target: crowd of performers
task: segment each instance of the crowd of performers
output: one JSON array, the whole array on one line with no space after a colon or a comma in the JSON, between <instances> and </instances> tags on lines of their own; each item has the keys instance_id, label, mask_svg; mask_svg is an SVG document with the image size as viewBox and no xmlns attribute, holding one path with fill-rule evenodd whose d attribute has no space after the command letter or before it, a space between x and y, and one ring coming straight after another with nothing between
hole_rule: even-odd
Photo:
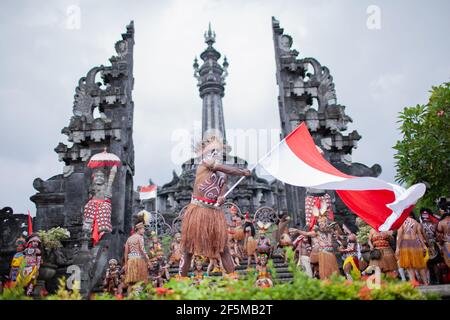
<instances>
[{"instance_id":1,"label":"crowd of performers","mask_svg":"<svg viewBox=\"0 0 450 320\"><path fill-rule=\"evenodd\" d=\"M341 226L329 219L328 215L321 215L317 217L317 224L309 226L306 231L293 228L284 230L287 239L293 239L292 246L296 252L297 264L311 277L325 279L336 273L345 275L350 280L365 274L371 274L378 271L394 278L399 278L426 285L450 282L449 263L449 234L450 219L449 214L442 211L439 219L434 216L429 209L421 209L419 222L412 213L397 231L380 232L372 228L357 217L358 231L353 231L344 224Z\"/></svg>"},{"instance_id":2,"label":"crowd of performers","mask_svg":"<svg viewBox=\"0 0 450 320\"><path fill-rule=\"evenodd\" d=\"M340 225L334 220L330 196L325 192L321 195L309 194L306 198L306 219L304 228L289 227L290 219L286 212L279 218L274 233L268 234L272 224L253 220L247 212L244 218L231 209L231 221L227 221L223 208L227 196L226 188L228 175L249 177L253 174L249 170L223 164L224 145L223 140L213 135L207 135L195 149L201 161L198 165L190 203L184 211L181 232L175 235L170 246L170 253L167 259L157 234L147 236L145 221L138 221L125 244L122 265L115 259L110 259L103 283L105 290L113 294L129 293L138 283L149 284L159 288L170 278L169 267L178 267L180 278L190 277L199 280L220 270L225 277L237 278L236 268L247 258L247 268L255 263L258 276L256 285L264 287L273 285L268 264L269 259L279 255L287 261L286 249L294 249L297 266L311 277L326 279L332 275L342 273L349 279L378 271L404 280L417 281L424 284L449 282L450 242L450 219L448 209L440 210L438 219L427 209L420 210L420 222L411 215L396 232L382 232L372 229L361 220L357 222L358 231L344 224ZM111 189L117 169L114 165L108 177L100 170L92 174L91 197L84 209L83 228L91 236L94 247L105 233L111 232ZM13 284L20 281L30 296L36 283L41 261L39 236L31 235L26 242L21 238L17 243L17 252L12 261L10 279ZM105 151L98 156L100 160L92 158L90 162L91 166L117 164L117 160L111 161L112 156Z\"/></svg>"},{"instance_id":3,"label":"crowd of performers","mask_svg":"<svg viewBox=\"0 0 450 320\"><path fill-rule=\"evenodd\" d=\"M139 222L135 225L133 234L129 237L124 247L124 257L120 264L116 259L111 259L105 273L103 284L104 291L117 295L129 294L139 283L162 287L170 278L169 268L179 271L176 277L190 277L196 283L209 276L220 275L235 278L239 277L234 269L242 265L249 270L255 269L257 273L257 286L268 287L273 285L271 273L268 267L269 258L281 257L287 262L286 248L291 248L294 252L295 264L312 278L326 279L335 274L343 274L349 279L378 271L392 277L418 282L424 285L450 283L450 214L442 210L435 216L429 209L421 209L418 222L412 214L396 232L378 232L357 218L358 231L349 229L345 224L340 225L331 219L329 212L315 216L305 228L289 228L290 219L286 213L281 216L276 226L251 219L248 211L242 219L235 207L230 207L231 218L227 225L227 241L225 245L228 249L232 272L227 271L221 255L194 255L187 266L182 246L182 234L176 233L172 238L166 252L157 234L148 231L144 222ZM27 295L32 295L38 277L41 260L40 238L33 233L28 239L20 238L16 241L17 251L12 260L9 278L11 284L21 283Z\"/></svg>"},{"instance_id":4,"label":"crowd of performers","mask_svg":"<svg viewBox=\"0 0 450 320\"><path fill-rule=\"evenodd\" d=\"M287 247L293 250L296 265L312 278L326 279L335 274L342 274L350 280L379 271L391 277L420 283L424 285L444 283L450 283L449 272L450 215L443 212L438 220L428 209L421 209L419 223L412 214L396 232L378 232L357 218L358 231L352 231L345 224L341 225L331 220L329 214L320 214L312 220L314 224L301 229L289 227L290 219L286 213L281 216L277 225L252 220L248 211L242 219L235 208L230 209L231 218L227 225L227 241L225 245L228 249L232 270L242 266L240 269L257 270L257 287L271 287L273 283L268 263L269 259L280 257L287 263ZM180 233L173 235L167 256L157 236L144 236L145 230L143 223L138 223L135 228L136 232L129 238L125 246L125 267L121 268L114 259L110 261L104 283L105 291L116 294L123 294L125 288L130 289L136 283L140 282L159 287L170 279L169 268L179 269L176 278L189 277L197 284L206 277L221 275L233 278L238 278L237 272L228 272L221 255L193 255L187 266L182 248L182 237Z\"/></svg>"},{"instance_id":5,"label":"crowd of performers","mask_svg":"<svg viewBox=\"0 0 450 320\"><path fill-rule=\"evenodd\" d=\"M20 236L16 241L16 252L13 257L10 266L10 271L6 285L10 287L13 287L19 284L24 287L25 294L29 296L33 295L34 290L36 286L42 258L41 259L42 254L40 246L42 242L37 234L32 234L26 238Z\"/></svg>"}]
</instances>

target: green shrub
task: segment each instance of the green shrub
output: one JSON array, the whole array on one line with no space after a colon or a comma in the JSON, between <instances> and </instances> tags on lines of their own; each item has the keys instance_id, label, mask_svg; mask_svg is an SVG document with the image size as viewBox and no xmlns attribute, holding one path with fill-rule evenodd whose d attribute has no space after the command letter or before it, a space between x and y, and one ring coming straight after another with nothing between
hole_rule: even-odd
<instances>
[{"instance_id":1,"label":"green shrub","mask_svg":"<svg viewBox=\"0 0 450 320\"><path fill-rule=\"evenodd\" d=\"M66 288L66 277L62 277L58 279L59 284L57 292L53 295L50 295L45 298L48 300L82 300L82 297L78 289L68 290ZM78 287L75 285L74 283L74 287Z\"/></svg>"},{"instance_id":2,"label":"green shrub","mask_svg":"<svg viewBox=\"0 0 450 320\"><path fill-rule=\"evenodd\" d=\"M0 295L0 300L31 300L32 298L25 295L25 291L22 285L18 283L13 287L7 287L7 286L3 288L3 292Z\"/></svg>"}]
</instances>

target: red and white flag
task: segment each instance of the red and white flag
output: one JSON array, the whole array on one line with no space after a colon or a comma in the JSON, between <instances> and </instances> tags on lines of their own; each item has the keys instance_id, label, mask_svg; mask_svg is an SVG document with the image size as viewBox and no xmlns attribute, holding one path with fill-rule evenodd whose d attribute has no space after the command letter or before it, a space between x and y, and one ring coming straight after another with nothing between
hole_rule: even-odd
<instances>
[{"instance_id":1,"label":"red and white flag","mask_svg":"<svg viewBox=\"0 0 450 320\"><path fill-rule=\"evenodd\" d=\"M157 186L155 185L150 185L146 186L141 186L139 190L140 198L141 200L145 200L155 198L157 197Z\"/></svg>"},{"instance_id":2,"label":"red and white flag","mask_svg":"<svg viewBox=\"0 0 450 320\"><path fill-rule=\"evenodd\" d=\"M379 231L393 230L398 229L407 217L417 201L424 195L426 188L423 183L416 184L407 189L395 184L389 183L375 177L361 177L351 176L343 173L330 164L320 153L305 124L303 122L259 162L271 175L285 183L297 186L321 189L335 190L342 200L350 209L367 223Z\"/></svg>"}]
</instances>

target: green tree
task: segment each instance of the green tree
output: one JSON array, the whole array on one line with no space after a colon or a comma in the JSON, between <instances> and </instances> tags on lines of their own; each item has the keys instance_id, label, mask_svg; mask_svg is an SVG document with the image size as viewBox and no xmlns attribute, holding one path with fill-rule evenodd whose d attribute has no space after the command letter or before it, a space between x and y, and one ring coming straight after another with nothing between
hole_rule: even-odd
<instances>
[{"instance_id":1,"label":"green tree","mask_svg":"<svg viewBox=\"0 0 450 320\"><path fill-rule=\"evenodd\" d=\"M398 141L394 147L397 152L395 156L397 172L396 180L409 186L415 183L424 182L427 184L427 191L420 204L428 206L434 206L435 200L442 196L448 196L450 187L449 179L450 167L450 124L449 120L450 112L450 82L446 82L439 86L432 86L431 95L429 101L426 105L417 105L414 107L406 107L399 115L400 130L402 134L402 139Z\"/></svg>"}]
</instances>

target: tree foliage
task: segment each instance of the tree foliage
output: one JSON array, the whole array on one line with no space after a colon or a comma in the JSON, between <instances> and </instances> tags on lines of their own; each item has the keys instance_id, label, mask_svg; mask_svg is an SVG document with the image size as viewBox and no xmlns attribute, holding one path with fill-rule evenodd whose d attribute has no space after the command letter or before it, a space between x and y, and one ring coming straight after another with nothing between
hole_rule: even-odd
<instances>
[{"instance_id":1,"label":"tree foliage","mask_svg":"<svg viewBox=\"0 0 450 320\"><path fill-rule=\"evenodd\" d=\"M400 130L402 134L402 139L397 142L394 148L397 152L395 155L397 172L396 180L409 186L415 183L422 182L427 183L427 192L422 200L422 204L432 206L439 197L448 197L450 189L449 179L450 167L450 123L449 119L450 113L450 81L438 86L432 86L431 95L428 103L424 105L417 105L414 107L406 107L399 115Z\"/></svg>"}]
</instances>

